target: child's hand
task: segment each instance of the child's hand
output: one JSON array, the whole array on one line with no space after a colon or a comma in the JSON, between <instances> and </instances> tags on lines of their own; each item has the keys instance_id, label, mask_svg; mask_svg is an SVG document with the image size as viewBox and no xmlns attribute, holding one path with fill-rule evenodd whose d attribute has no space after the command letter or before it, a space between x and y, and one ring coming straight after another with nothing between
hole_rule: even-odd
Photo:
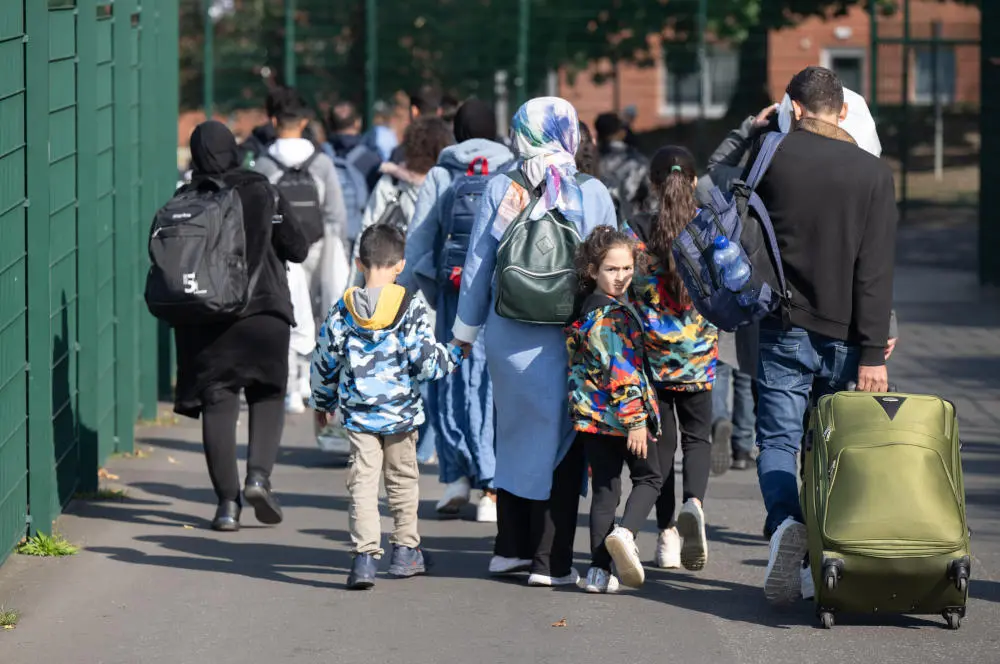
<instances>
[{"instance_id":1,"label":"child's hand","mask_svg":"<svg viewBox=\"0 0 1000 664\"><path fill-rule=\"evenodd\" d=\"M453 338L450 343L461 350L464 359L468 358L471 352L472 344L467 343L459 340L457 338Z\"/></svg>"},{"instance_id":2,"label":"child's hand","mask_svg":"<svg viewBox=\"0 0 1000 664\"><path fill-rule=\"evenodd\" d=\"M643 427L629 430L627 441L627 449L638 458L643 459L647 458L647 429L644 425Z\"/></svg>"},{"instance_id":3,"label":"child's hand","mask_svg":"<svg viewBox=\"0 0 1000 664\"><path fill-rule=\"evenodd\" d=\"M332 421L332 416L330 413L323 411L315 411L315 419L317 424L320 429L324 428L329 425Z\"/></svg>"}]
</instances>

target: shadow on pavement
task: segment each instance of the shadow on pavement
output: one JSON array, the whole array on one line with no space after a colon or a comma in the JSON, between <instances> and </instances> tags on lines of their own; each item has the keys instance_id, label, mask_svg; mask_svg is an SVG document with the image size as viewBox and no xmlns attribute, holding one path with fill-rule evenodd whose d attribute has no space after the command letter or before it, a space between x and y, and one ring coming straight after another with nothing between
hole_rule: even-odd
<instances>
[{"instance_id":1,"label":"shadow on pavement","mask_svg":"<svg viewBox=\"0 0 1000 664\"><path fill-rule=\"evenodd\" d=\"M143 492L166 497L180 501L198 503L214 507L218 503L213 489L208 488L192 488L173 484L152 482L137 482L129 485ZM322 494L311 494L289 493L283 491L280 482L276 482L274 490L278 500L285 507L322 509L346 512L348 507L348 500L344 497Z\"/></svg>"},{"instance_id":2,"label":"shadow on pavement","mask_svg":"<svg viewBox=\"0 0 1000 664\"><path fill-rule=\"evenodd\" d=\"M116 561L134 564L216 573L231 574L269 581L320 588L343 588L342 580L336 583L303 577L308 576L336 574L346 575L351 559L347 552L328 548L310 548L278 544L244 543L226 540L224 534L216 538L165 535L138 537L136 541L154 544L171 551L176 551L179 555L150 554L134 549L115 547L88 547L88 551L104 555Z\"/></svg>"},{"instance_id":3,"label":"shadow on pavement","mask_svg":"<svg viewBox=\"0 0 1000 664\"><path fill-rule=\"evenodd\" d=\"M346 455L338 455L322 451L317 447L282 447L279 451L277 462L278 466L291 466L314 469L341 469L346 467L347 459ZM199 455L203 455L203 447L201 442L168 438L152 438L143 443L155 448L179 452L187 452ZM246 461L247 449L246 443L238 443L238 460Z\"/></svg>"},{"instance_id":4,"label":"shadow on pavement","mask_svg":"<svg viewBox=\"0 0 1000 664\"><path fill-rule=\"evenodd\" d=\"M997 603L1000 603L1000 582L987 580L979 580L974 578L975 570L973 570L973 578L970 583L969 590L970 597L975 599Z\"/></svg>"}]
</instances>

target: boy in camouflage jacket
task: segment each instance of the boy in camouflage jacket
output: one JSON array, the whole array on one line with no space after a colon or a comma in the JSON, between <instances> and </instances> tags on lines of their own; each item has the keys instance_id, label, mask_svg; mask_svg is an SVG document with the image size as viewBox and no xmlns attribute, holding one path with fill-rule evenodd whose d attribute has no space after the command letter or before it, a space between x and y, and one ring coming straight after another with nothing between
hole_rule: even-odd
<instances>
[{"instance_id":1,"label":"boy in camouflage jacket","mask_svg":"<svg viewBox=\"0 0 1000 664\"><path fill-rule=\"evenodd\" d=\"M417 429L425 419L419 392L420 383L442 378L459 366L463 352L457 347L436 343L424 303L394 282L404 267L405 238L397 228L387 225L373 225L361 237L358 267L365 277L365 288L350 288L330 312L320 332L311 367L312 401L321 425L328 423L329 415L340 408L351 445L348 485L350 496L349 520L354 560L347 584L352 590L372 587L382 553L377 486L382 470L395 525L389 540L394 545L388 574L404 578L426 572L417 526L419 468L416 457Z\"/></svg>"}]
</instances>

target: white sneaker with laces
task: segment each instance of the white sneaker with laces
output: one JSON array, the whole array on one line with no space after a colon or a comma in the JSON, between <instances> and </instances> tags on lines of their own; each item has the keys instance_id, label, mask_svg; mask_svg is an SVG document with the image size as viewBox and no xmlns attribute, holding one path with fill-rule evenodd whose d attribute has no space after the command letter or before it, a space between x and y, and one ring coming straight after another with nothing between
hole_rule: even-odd
<instances>
[{"instance_id":1,"label":"white sneaker with laces","mask_svg":"<svg viewBox=\"0 0 1000 664\"><path fill-rule=\"evenodd\" d=\"M611 594L616 593L619 589L619 581L614 575L607 571L596 567L591 567L588 571L585 583L583 584L585 592L596 594Z\"/></svg>"},{"instance_id":2,"label":"white sneaker with laces","mask_svg":"<svg viewBox=\"0 0 1000 664\"><path fill-rule=\"evenodd\" d=\"M532 573L529 577L527 582L529 586L538 587L553 587L562 586L579 585L580 581L580 576L578 572L575 568L571 568L570 574L562 577L554 577L536 573Z\"/></svg>"},{"instance_id":3,"label":"white sneaker with laces","mask_svg":"<svg viewBox=\"0 0 1000 664\"><path fill-rule=\"evenodd\" d=\"M700 505L693 500L688 500L683 506L679 513L677 521L677 530L683 541L680 553L680 560L685 569L693 571L700 571L705 567L708 558L707 541L704 512Z\"/></svg>"},{"instance_id":4,"label":"white sneaker with laces","mask_svg":"<svg viewBox=\"0 0 1000 664\"><path fill-rule=\"evenodd\" d=\"M807 550L807 534L805 525L789 517L777 528L770 541L769 558L764 581L764 591L766 599L773 604L791 604L800 598L802 586L802 562Z\"/></svg>"},{"instance_id":5,"label":"white sneaker with laces","mask_svg":"<svg viewBox=\"0 0 1000 664\"><path fill-rule=\"evenodd\" d=\"M528 559L507 558L500 556L493 556L489 564L489 573L493 575L500 575L511 574L526 571L530 569L532 561Z\"/></svg>"},{"instance_id":6,"label":"white sneaker with laces","mask_svg":"<svg viewBox=\"0 0 1000 664\"><path fill-rule=\"evenodd\" d=\"M801 580L801 595L804 600L813 600L815 597L815 587L811 569L810 567L803 567L800 574Z\"/></svg>"},{"instance_id":7,"label":"white sneaker with laces","mask_svg":"<svg viewBox=\"0 0 1000 664\"><path fill-rule=\"evenodd\" d=\"M617 525L604 541L614 563L616 571L620 578L622 584L634 588L640 588L644 582L644 569L641 562L633 533L627 529Z\"/></svg>"},{"instance_id":8,"label":"white sneaker with laces","mask_svg":"<svg viewBox=\"0 0 1000 664\"><path fill-rule=\"evenodd\" d=\"M486 523L496 523L498 519L497 514L497 506L495 496L491 496L484 492L478 503L477 510L477 522Z\"/></svg>"},{"instance_id":9,"label":"white sneaker with laces","mask_svg":"<svg viewBox=\"0 0 1000 664\"><path fill-rule=\"evenodd\" d=\"M436 506L436 510L439 514L454 515L458 513L462 507L468 503L470 499L471 487L468 477L463 477L458 480L446 486L444 494Z\"/></svg>"},{"instance_id":10,"label":"white sneaker with laces","mask_svg":"<svg viewBox=\"0 0 1000 664\"><path fill-rule=\"evenodd\" d=\"M655 561L658 568L665 569L677 569L681 567L681 542L679 534L675 527L660 531L657 541L656 554Z\"/></svg>"}]
</instances>

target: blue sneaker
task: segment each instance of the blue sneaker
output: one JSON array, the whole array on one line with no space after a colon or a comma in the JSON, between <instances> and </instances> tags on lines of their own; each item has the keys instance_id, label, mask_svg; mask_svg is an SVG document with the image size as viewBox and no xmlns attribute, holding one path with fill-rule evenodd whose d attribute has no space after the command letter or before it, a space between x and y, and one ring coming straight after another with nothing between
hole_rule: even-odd
<instances>
[{"instance_id":1,"label":"blue sneaker","mask_svg":"<svg viewBox=\"0 0 1000 664\"><path fill-rule=\"evenodd\" d=\"M424 556L421 549L394 545L388 574L394 577L405 578L423 574L427 571Z\"/></svg>"},{"instance_id":2,"label":"blue sneaker","mask_svg":"<svg viewBox=\"0 0 1000 664\"><path fill-rule=\"evenodd\" d=\"M359 590L368 589L374 586L378 567L378 562L372 554L356 554L353 560L351 571L347 580L347 588L353 590Z\"/></svg>"}]
</instances>

